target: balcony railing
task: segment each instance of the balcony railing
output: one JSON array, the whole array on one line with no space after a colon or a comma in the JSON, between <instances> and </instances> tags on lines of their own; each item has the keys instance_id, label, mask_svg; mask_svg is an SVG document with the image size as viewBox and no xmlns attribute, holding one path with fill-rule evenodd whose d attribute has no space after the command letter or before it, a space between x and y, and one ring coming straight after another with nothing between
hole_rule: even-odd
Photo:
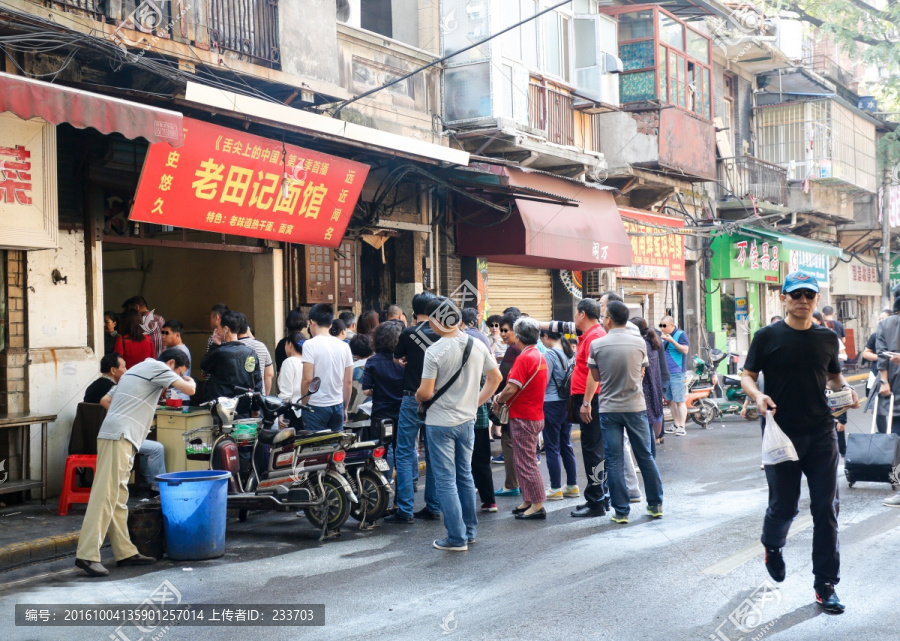
<instances>
[{"instance_id":1,"label":"balcony railing","mask_svg":"<svg viewBox=\"0 0 900 641\"><path fill-rule=\"evenodd\" d=\"M574 96L543 86L532 83L529 87L529 125L546 133L548 142L569 146L574 145L575 141L575 135Z\"/></svg>"},{"instance_id":2,"label":"balcony railing","mask_svg":"<svg viewBox=\"0 0 900 641\"><path fill-rule=\"evenodd\" d=\"M719 201L752 199L786 207L788 194L787 183L787 170L777 165L768 163L751 156L721 158L717 164L718 171L717 196Z\"/></svg>"},{"instance_id":3,"label":"balcony railing","mask_svg":"<svg viewBox=\"0 0 900 641\"><path fill-rule=\"evenodd\" d=\"M278 0L209 0L208 9L209 40L211 46L235 52L254 60L277 65L280 60L278 17Z\"/></svg>"},{"instance_id":4,"label":"balcony railing","mask_svg":"<svg viewBox=\"0 0 900 641\"><path fill-rule=\"evenodd\" d=\"M816 72L832 80L845 87L849 88L855 80L853 72L841 66L837 61L827 54L815 54L811 55L807 52L803 60L804 65Z\"/></svg>"},{"instance_id":5,"label":"balcony railing","mask_svg":"<svg viewBox=\"0 0 900 641\"><path fill-rule=\"evenodd\" d=\"M101 19L105 12L106 0L53 0L53 5L59 5L67 9L77 9L94 14Z\"/></svg>"}]
</instances>

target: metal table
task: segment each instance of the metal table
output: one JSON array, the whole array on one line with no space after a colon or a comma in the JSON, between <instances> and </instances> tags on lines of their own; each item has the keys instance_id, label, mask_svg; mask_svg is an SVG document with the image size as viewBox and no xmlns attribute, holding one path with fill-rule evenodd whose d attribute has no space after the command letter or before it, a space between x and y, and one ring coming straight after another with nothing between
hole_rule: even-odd
<instances>
[{"instance_id":1,"label":"metal table","mask_svg":"<svg viewBox=\"0 0 900 641\"><path fill-rule=\"evenodd\" d=\"M17 481L8 481L0 484L0 495L40 488L42 505L46 504L47 492L47 463L48 423L57 421L57 415L20 413L0 415L0 429L19 429L20 433L22 463L21 468L22 479ZM41 424L41 472L40 481L32 478L33 473L30 462L30 429L25 429L35 424Z\"/></svg>"}]
</instances>

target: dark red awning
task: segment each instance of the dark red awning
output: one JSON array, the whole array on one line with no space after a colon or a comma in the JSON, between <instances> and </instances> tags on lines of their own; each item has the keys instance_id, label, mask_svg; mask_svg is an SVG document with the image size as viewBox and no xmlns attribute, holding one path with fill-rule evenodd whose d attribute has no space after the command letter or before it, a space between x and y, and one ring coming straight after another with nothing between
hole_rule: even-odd
<instances>
[{"instance_id":1,"label":"dark red awning","mask_svg":"<svg viewBox=\"0 0 900 641\"><path fill-rule=\"evenodd\" d=\"M39 117L52 124L68 123L78 128L92 127L105 134L117 132L131 139L142 137L152 143L165 142L174 147L182 146L184 138L181 113L150 107L137 103L23 77L0 73L0 112L5 111L11 112L24 119Z\"/></svg>"},{"instance_id":2,"label":"dark red awning","mask_svg":"<svg viewBox=\"0 0 900 641\"><path fill-rule=\"evenodd\" d=\"M509 167L496 168L507 178L509 186L558 195L568 199L569 204L541 202L520 197L513 199L511 216L502 223L484 228L503 215L494 210L485 211L478 205L460 198L461 218L467 218L467 212L481 208L482 212L469 219L476 225L460 222L457 227L459 254L485 258L493 262L549 269L584 270L632 265L632 247L611 192L547 174L529 172Z\"/></svg>"}]
</instances>

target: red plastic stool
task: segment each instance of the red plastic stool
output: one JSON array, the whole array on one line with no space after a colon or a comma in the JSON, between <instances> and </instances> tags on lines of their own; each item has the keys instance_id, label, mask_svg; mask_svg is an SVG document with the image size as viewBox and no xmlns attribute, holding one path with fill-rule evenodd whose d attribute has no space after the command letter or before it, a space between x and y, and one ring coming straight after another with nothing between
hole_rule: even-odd
<instances>
[{"instance_id":1,"label":"red plastic stool","mask_svg":"<svg viewBox=\"0 0 900 641\"><path fill-rule=\"evenodd\" d=\"M62 493L60 499L58 513L60 515L67 515L70 505L78 503L87 503L89 500L91 489L90 487L81 487L76 484L76 470L80 468L87 468L92 469L96 474L96 467L97 455L68 455L66 462Z\"/></svg>"}]
</instances>

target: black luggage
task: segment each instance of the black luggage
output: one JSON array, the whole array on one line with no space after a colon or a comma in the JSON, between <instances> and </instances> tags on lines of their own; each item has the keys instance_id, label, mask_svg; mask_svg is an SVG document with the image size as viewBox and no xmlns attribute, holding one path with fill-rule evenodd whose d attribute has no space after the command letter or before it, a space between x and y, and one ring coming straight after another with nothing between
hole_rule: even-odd
<instances>
[{"instance_id":1,"label":"black luggage","mask_svg":"<svg viewBox=\"0 0 900 641\"><path fill-rule=\"evenodd\" d=\"M859 481L891 483L894 490L900 488L897 475L900 471L900 435L892 433L892 424L894 399L891 395L887 420L887 434L878 433L876 427L877 407L874 411L871 432L867 434L852 433L847 435L847 443L845 459L845 475L850 487ZM877 387L872 394L877 394Z\"/></svg>"}]
</instances>

